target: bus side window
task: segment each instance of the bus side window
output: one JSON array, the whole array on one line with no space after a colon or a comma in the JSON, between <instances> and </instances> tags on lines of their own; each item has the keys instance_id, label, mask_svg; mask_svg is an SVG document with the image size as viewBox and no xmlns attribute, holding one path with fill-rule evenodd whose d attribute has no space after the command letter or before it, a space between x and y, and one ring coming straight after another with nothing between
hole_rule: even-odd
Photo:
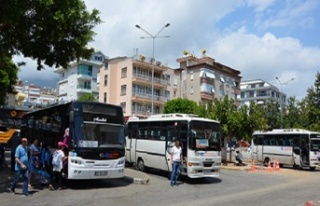
<instances>
[{"instance_id":1,"label":"bus side window","mask_svg":"<svg viewBox=\"0 0 320 206\"><path fill-rule=\"evenodd\" d=\"M264 145L263 141L263 137L258 137L257 141L257 145Z\"/></svg>"},{"instance_id":2,"label":"bus side window","mask_svg":"<svg viewBox=\"0 0 320 206\"><path fill-rule=\"evenodd\" d=\"M264 135L264 145L265 145L269 146L270 144L270 136L266 135L265 137Z\"/></svg>"}]
</instances>

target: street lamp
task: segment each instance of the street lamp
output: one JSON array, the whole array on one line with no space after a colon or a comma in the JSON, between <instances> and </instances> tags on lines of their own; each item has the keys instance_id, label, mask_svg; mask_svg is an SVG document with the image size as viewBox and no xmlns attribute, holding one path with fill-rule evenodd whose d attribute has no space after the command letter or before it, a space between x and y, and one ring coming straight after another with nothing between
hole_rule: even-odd
<instances>
[{"instance_id":1,"label":"street lamp","mask_svg":"<svg viewBox=\"0 0 320 206\"><path fill-rule=\"evenodd\" d=\"M168 38L171 36L158 36L165 28L170 26L170 23L168 23L164 26L163 26L161 30L155 35L150 34L150 33L140 26L139 25L135 25L135 27L145 32L148 36L149 37L141 37L141 39L150 38L152 38L153 42L152 60L152 95L151 93L152 97L151 114L154 114L154 70L155 52L155 39L158 38Z\"/></svg>"},{"instance_id":2,"label":"street lamp","mask_svg":"<svg viewBox=\"0 0 320 206\"><path fill-rule=\"evenodd\" d=\"M294 78L292 78L284 82L281 82L279 78L277 76L276 79L279 83L280 85L280 92L282 97L282 87L283 85L287 85L289 82L294 80ZM281 112L280 110L281 124L281 130L283 127L283 110L282 101L280 97L280 108Z\"/></svg>"}]
</instances>

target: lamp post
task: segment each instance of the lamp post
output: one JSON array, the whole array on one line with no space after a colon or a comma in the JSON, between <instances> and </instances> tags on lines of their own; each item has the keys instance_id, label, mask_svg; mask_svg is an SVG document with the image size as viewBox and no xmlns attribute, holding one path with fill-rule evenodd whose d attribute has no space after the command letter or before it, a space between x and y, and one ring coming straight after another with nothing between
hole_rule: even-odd
<instances>
[{"instance_id":1,"label":"lamp post","mask_svg":"<svg viewBox=\"0 0 320 206\"><path fill-rule=\"evenodd\" d=\"M149 37L141 37L141 39L150 38L152 38L152 44L153 42L152 49L152 81L152 94L151 92L152 97L151 114L154 114L154 70L155 52L155 39L158 38L168 38L171 36L158 36L165 28L170 26L170 23L168 23L164 26L163 26L161 30L155 35L153 35L151 34L140 26L139 25L135 25L135 27L145 32L148 36Z\"/></svg>"},{"instance_id":2,"label":"lamp post","mask_svg":"<svg viewBox=\"0 0 320 206\"><path fill-rule=\"evenodd\" d=\"M292 78L284 82L280 81L280 80L277 76L276 79L279 83L280 85L280 90L281 96L282 98L282 87L283 85L287 85L289 82L294 80L294 78ZM283 108L282 103L282 99L281 97L280 100L280 109L281 125L281 130L283 127Z\"/></svg>"}]
</instances>

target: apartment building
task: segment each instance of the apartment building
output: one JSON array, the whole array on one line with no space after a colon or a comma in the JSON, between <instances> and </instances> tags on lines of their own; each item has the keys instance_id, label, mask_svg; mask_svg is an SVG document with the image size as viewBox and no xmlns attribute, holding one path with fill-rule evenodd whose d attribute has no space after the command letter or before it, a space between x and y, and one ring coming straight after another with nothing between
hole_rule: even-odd
<instances>
[{"instance_id":1,"label":"apartment building","mask_svg":"<svg viewBox=\"0 0 320 206\"><path fill-rule=\"evenodd\" d=\"M139 58L123 57L118 57L107 60L105 65L101 68L98 76L99 94L99 101L102 102L120 105L123 107L124 115L127 117L133 115L144 118L149 116L152 112L152 104L153 106L153 113L156 114L162 113L165 102L169 100L174 88L171 85L171 77L173 73L173 70L164 65L159 61L154 62L154 76L152 79L153 62L149 59L143 57ZM152 86L153 88L153 97L152 94Z\"/></svg>"},{"instance_id":2,"label":"apartment building","mask_svg":"<svg viewBox=\"0 0 320 206\"><path fill-rule=\"evenodd\" d=\"M241 100L241 105L245 104L249 106L251 102L254 102L260 104L264 104L271 101L275 101L279 103L282 107L286 105L286 94L280 91L277 87L266 81L259 79L255 79L257 80L247 80L240 83L241 93L238 98Z\"/></svg>"},{"instance_id":3,"label":"apartment building","mask_svg":"<svg viewBox=\"0 0 320 206\"><path fill-rule=\"evenodd\" d=\"M241 80L240 71L234 69L222 64L217 62L212 58L205 55L199 58L192 55L186 55L183 57L176 60L180 64L179 68L174 70L174 84L173 82L174 89L173 94L173 98L181 97L183 98L187 98L196 102L206 102L214 100L216 98L220 100L225 96L234 99L239 105L240 103L236 96L240 94L240 82Z\"/></svg>"},{"instance_id":4,"label":"apartment building","mask_svg":"<svg viewBox=\"0 0 320 206\"><path fill-rule=\"evenodd\" d=\"M76 100L80 98L83 94L92 94L98 99L97 77L98 71L102 67L104 62L107 57L101 52L96 52L88 59L80 59L79 61L71 62L68 68L62 68L62 67L55 69L55 73L59 74L59 79L57 87L57 96L59 102Z\"/></svg>"},{"instance_id":5,"label":"apartment building","mask_svg":"<svg viewBox=\"0 0 320 206\"><path fill-rule=\"evenodd\" d=\"M24 94L24 98L23 103L25 106L30 106L28 105L36 104L38 100L40 97L41 91L41 87L28 82L29 81L21 82L23 81L18 81L18 82L15 86L15 90L19 93L20 93Z\"/></svg>"}]
</instances>

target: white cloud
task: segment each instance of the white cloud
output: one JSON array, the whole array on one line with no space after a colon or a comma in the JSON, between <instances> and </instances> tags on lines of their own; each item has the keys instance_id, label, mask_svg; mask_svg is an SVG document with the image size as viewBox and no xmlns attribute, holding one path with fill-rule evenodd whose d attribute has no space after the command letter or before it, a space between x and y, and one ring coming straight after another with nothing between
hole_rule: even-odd
<instances>
[{"instance_id":1,"label":"white cloud","mask_svg":"<svg viewBox=\"0 0 320 206\"><path fill-rule=\"evenodd\" d=\"M211 48L216 60L239 70L242 72L243 79L256 79L260 78L271 82L278 86L275 77L279 77L282 82L295 78L295 80L282 88L290 96L296 95L299 98L304 98L306 91L306 89L312 85L315 79L315 75L319 68L319 63L320 48L316 47L304 47L299 40L288 37L284 38L278 38L269 32L260 37L256 35L247 33L243 30L239 31L228 35L222 38L215 44Z\"/></svg>"},{"instance_id":2,"label":"white cloud","mask_svg":"<svg viewBox=\"0 0 320 206\"><path fill-rule=\"evenodd\" d=\"M258 13L255 25L261 29L266 30L270 28L283 27L295 27L299 26L302 28L311 28L315 27L315 20L313 16L312 17L313 12L317 12L320 8L320 4L318 0L287 0L283 2L284 6L280 8L273 8L264 13Z\"/></svg>"},{"instance_id":3,"label":"white cloud","mask_svg":"<svg viewBox=\"0 0 320 206\"><path fill-rule=\"evenodd\" d=\"M255 7L255 11L260 12L261 12L265 10L271 6L275 3L275 0L247 0L247 1L248 6L252 6Z\"/></svg>"},{"instance_id":4,"label":"white cloud","mask_svg":"<svg viewBox=\"0 0 320 206\"><path fill-rule=\"evenodd\" d=\"M316 47L306 47L300 40L290 37L288 32L288 37L280 38L275 34L267 31L261 36L248 32L246 28L247 17L239 16L231 24L221 28L216 27L218 22L238 9L246 6L255 11L258 25L266 29L278 25L289 27L296 24L303 24L314 25L314 18L307 13L319 7L316 0L308 0L304 1L298 0L287 1L285 8L279 12L274 8L276 1L272 0L255 1L251 0L241 1L237 0L219 1L204 0L200 1L191 0L187 3L182 0L172 1L168 0L158 1L147 0L143 1L136 0L126 1L122 0L116 1L110 1L98 0L92 1L86 0L88 9L98 8L101 12L101 19L105 22L95 28L97 34L94 41L89 44L110 57L121 56L133 56L135 47L139 49L139 54L143 54L148 57L152 55L152 43L150 39L142 40L138 37L145 36L144 32L134 27L137 23L151 33L154 34L167 23L171 23L170 27L166 28L160 35L170 35L170 39L157 39L155 46L156 59L169 64L173 68L178 67L176 59L182 56L182 51L186 49L199 55L202 48L206 48L208 54L218 61L241 71L244 79L256 79L260 78L271 82L277 85L275 78L277 75L283 82L292 78L296 78L282 89L290 95L295 95L299 98L304 97L307 88L313 84L316 73L319 69L320 48ZM38 72L34 62L30 61L26 67L21 69L19 77L28 80L34 78L55 84L57 76L53 74L53 68ZM303 15L300 21L290 22L299 19L299 14Z\"/></svg>"}]
</instances>

